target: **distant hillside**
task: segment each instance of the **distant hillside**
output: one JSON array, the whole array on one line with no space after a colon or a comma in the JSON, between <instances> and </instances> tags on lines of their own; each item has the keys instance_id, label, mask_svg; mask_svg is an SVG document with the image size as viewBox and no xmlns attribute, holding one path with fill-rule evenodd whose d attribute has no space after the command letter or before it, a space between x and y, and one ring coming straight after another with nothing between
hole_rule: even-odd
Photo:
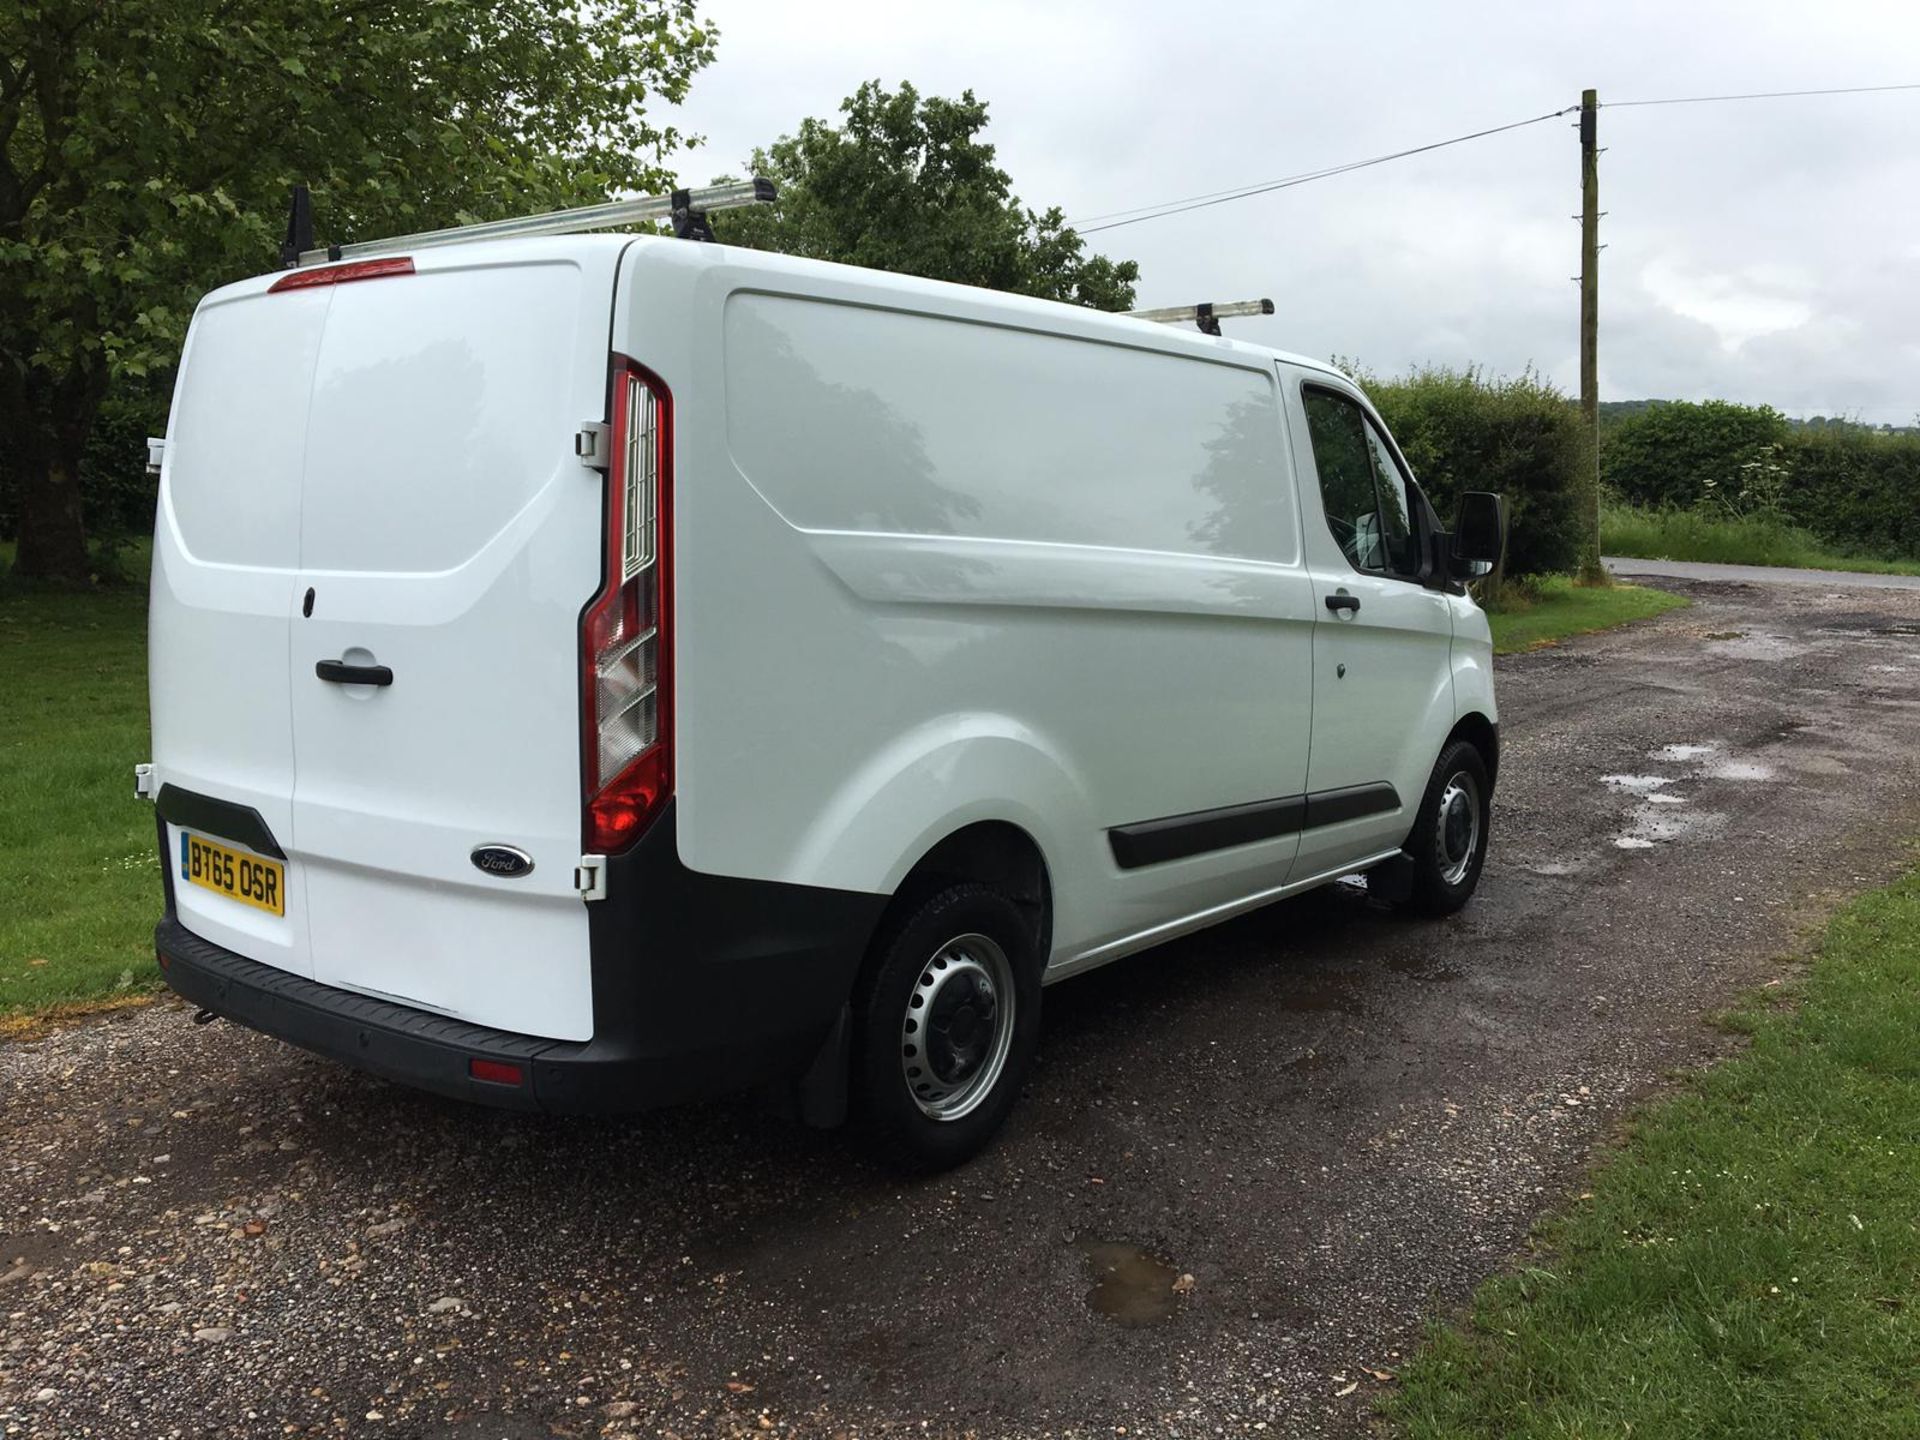
<instances>
[{"instance_id":1,"label":"distant hillside","mask_svg":"<svg viewBox=\"0 0 1920 1440\"><path fill-rule=\"evenodd\" d=\"M1893 434L1920 434L1920 423L1899 426L1887 424L1869 425L1841 417L1818 416L1799 418L1788 416L1787 423L1794 429L1864 431ZM1602 401L1599 405L1599 418L1603 428L1665 402L1658 399L1636 399L1619 401Z\"/></svg>"}]
</instances>

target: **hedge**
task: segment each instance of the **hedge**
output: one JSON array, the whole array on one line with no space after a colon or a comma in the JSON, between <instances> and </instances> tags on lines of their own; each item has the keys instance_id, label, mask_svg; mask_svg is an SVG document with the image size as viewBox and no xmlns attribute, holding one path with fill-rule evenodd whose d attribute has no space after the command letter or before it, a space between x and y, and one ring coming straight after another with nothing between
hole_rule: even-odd
<instances>
[{"instance_id":1,"label":"hedge","mask_svg":"<svg viewBox=\"0 0 1920 1440\"><path fill-rule=\"evenodd\" d=\"M1444 522L1450 524L1462 491L1491 490L1507 496L1511 530L1506 572L1513 575L1565 572L1577 566L1581 548L1580 482L1583 441L1576 407L1557 389L1530 371L1514 377L1490 377L1473 366L1463 370L1428 367L1397 380L1361 379Z\"/></svg>"},{"instance_id":2,"label":"hedge","mask_svg":"<svg viewBox=\"0 0 1920 1440\"><path fill-rule=\"evenodd\" d=\"M1884 433L1846 424L1797 429L1772 408L1710 402L1661 402L1610 427L1602 436L1602 476L1609 489L1629 502L1655 507L1707 508L1735 516L1771 515L1804 528L1830 547L1874 557L1920 559L1920 435Z\"/></svg>"}]
</instances>

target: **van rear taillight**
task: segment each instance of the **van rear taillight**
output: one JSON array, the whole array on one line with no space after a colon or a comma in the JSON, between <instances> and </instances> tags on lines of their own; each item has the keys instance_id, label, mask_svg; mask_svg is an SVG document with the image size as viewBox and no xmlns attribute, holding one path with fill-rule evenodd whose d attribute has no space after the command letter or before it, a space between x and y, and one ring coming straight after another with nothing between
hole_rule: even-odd
<instances>
[{"instance_id":1,"label":"van rear taillight","mask_svg":"<svg viewBox=\"0 0 1920 1440\"><path fill-rule=\"evenodd\" d=\"M589 853L614 854L636 841L671 794L670 527L668 523L672 454L669 392L659 379L624 359L615 366L611 462L605 511L605 584L585 616L583 627L583 760L586 778L585 847Z\"/></svg>"},{"instance_id":2,"label":"van rear taillight","mask_svg":"<svg viewBox=\"0 0 1920 1440\"><path fill-rule=\"evenodd\" d=\"M410 257L391 257L380 259L340 264L320 268L296 270L284 275L270 286L269 293L331 285L375 278L415 274L415 267Z\"/></svg>"}]
</instances>

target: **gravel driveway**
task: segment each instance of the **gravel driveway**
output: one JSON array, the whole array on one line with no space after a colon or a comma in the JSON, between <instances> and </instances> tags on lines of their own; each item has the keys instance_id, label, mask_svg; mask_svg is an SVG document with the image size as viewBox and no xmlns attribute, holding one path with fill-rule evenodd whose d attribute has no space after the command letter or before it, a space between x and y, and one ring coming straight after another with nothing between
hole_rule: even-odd
<instances>
[{"instance_id":1,"label":"gravel driveway","mask_svg":"<svg viewBox=\"0 0 1920 1440\"><path fill-rule=\"evenodd\" d=\"M844 1146L731 1103L612 1122L510 1118L398 1090L168 1004L0 1049L0 1431L28 1436L238 1435L533 1436L1366 1434L1369 1406L1430 1316L1522 1249L1531 1221L1566 1194L1628 1103L1729 1043L1702 1018L1773 975L1836 898L1889 877L1920 822L1920 592L1667 582L1697 603L1643 626L1501 662L1504 755L1491 860L1477 903L1447 923L1402 923L1346 887L1273 908L1049 991L1040 1067L1001 1145L957 1174L911 1184L872 1169Z\"/></svg>"}]
</instances>

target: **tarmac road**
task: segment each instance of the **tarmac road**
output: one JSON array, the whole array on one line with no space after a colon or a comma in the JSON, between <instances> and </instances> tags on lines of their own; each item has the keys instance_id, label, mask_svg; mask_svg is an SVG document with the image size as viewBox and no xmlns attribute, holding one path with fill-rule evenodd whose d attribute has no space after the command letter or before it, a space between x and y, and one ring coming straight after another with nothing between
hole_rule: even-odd
<instances>
[{"instance_id":1,"label":"tarmac road","mask_svg":"<svg viewBox=\"0 0 1920 1440\"><path fill-rule=\"evenodd\" d=\"M1001 1145L957 1174L912 1184L873 1170L837 1139L794 1131L741 1103L595 1123L512 1118L400 1091L167 1004L0 1050L0 1432L24 1436L377 1435L487 1439L504 1436L1369 1434L1369 1407L1430 1316L1522 1251L1531 1222L1578 1187L1581 1168L1630 1103L1730 1043L1703 1020L1747 987L1787 972L1810 926L1839 898L1894 874L1920 824L1920 593L1668 581L1696 603L1650 623L1501 662L1504 755L1491 861L1476 903L1447 923L1401 922L1347 887L1285 904L1050 990L1039 1070ZM1089 1305L1095 1263L1121 1266L1114 1283Z\"/></svg>"}]
</instances>

